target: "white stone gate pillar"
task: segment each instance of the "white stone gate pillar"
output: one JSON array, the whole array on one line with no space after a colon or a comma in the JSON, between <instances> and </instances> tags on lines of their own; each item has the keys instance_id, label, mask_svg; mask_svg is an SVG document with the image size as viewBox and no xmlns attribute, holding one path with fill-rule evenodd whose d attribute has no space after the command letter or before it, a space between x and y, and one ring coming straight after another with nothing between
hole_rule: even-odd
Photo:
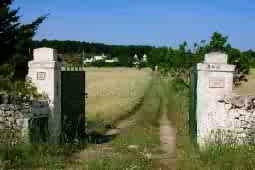
<instances>
[{"instance_id":1,"label":"white stone gate pillar","mask_svg":"<svg viewBox=\"0 0 255 170\"><path fill-rule=\"evenodd\" d=\"M205 55L204 63L197 64L197 84L196 99L197 97L196 106L197 132L197 141L200 146L203 146L209 139L212 132L224 128L225 113L224 104L217 102L225 97L223 96L231 95L232 91L233 81L233 73L236 66L227 64L228 56L225 54L216 52L214 53L210 53Z\"/></svg>"},{"instance_id":2,"label":"white stone gate pillar","mask_svg":"<svg viewBox=\"0 0 255 170\"><path fill-rule=\"evenodd\" d=\"M61 128L61 66L59 62L57 60L57 54L55 50L50 48L37 48L39 49L35 49L33 54L34 56L33 60L29 62L29 68L28 77L37 88L40 93L44 93L48 96L50 109L48 126L49 130L49 137L50 143L54 143L56 144L60 142Z\"/></svg>"}]
</instances>

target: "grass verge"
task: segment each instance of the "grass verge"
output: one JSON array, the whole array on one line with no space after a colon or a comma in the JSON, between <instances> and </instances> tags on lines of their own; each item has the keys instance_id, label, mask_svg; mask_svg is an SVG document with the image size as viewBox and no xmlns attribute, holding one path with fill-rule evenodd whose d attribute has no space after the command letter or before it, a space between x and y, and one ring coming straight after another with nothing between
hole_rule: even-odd
<instances>
[{"instance_id":1,"label":"grass verge","mask_svg":"<svg viewBox=\"0 0 255 170\"><path fill-rule=\"evenodd\" d=\"M43 167L45 169L55 170L60 169L64 169L65 165L65 158L72 154L74 152L78 150L79 148L78 146L70 145L60 146L46 145L40 144L42 145L31 145L21 144L13 146L11 145L5 145L1 144L0 147L0 169L22 169L26 170L33 169L39 169Z\"/></svg>"}]
</instances>

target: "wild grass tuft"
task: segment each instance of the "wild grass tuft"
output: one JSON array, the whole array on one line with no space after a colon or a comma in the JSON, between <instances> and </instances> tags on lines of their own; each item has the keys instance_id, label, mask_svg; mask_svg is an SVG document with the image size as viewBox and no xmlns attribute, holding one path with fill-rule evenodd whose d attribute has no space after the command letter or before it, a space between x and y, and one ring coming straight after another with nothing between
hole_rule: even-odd
<instances>
[{"instance_id":1,"label":"wild grass tuft","mask_svg":"<svg viewBox=\"0 0 255 170\"><path fill-rule=\"evenodd\" d=\"M32 145L21 144L17 145L0 145L0 161L1 163L0 168L7 169L34 169L43 167L43 168L55 170L56 169L64 169L65 165L65 158L78 149L78 146L70 145L63 146L45 145L42 144L38 145Z\"/></svg>"}]
</instances>

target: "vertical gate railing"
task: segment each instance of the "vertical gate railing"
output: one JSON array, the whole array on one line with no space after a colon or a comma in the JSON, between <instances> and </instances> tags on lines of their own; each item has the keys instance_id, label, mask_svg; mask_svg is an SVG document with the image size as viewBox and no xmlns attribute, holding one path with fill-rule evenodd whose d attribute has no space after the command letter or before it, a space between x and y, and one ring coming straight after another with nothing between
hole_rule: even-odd
<instances>
[{"instance_id":1,"label":"vertical gate railing","mask_svg":"<svg viewBox=\"0 0 255 170\"><path fill-rule=\"evenodd\" d=\"M193 142L196 143L197 133L197 120L196 116L197 96L197 69L195 65L192 69L191 84L191 89L190 96L191 94L190 100L190 104L189 119L189 123L190 135L192 139Z\"/></svg>"}]
</instances>

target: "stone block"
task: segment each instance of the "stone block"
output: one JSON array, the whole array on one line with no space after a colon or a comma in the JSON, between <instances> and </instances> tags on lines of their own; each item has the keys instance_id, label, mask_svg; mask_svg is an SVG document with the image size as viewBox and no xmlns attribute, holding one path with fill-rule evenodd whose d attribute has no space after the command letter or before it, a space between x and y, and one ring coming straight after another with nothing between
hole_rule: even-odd
<instances>
[{"instance_id":1,"label":"stone block","mask_svg":"<svg viewBox=\"0 0 255 170\"><path fill-rule=\"evenodd\" d=\"M19 105L15 105L16 110L20 110L21 108L21 106Z\"/></svg>"},{"instance_id":2,"label":"stone block","mask_svg":"<svg viewBox=\"0 0 255 170\"><path fill-rule=\"evenodd\" d=\"M15 117L18 118L23 118L24 116L24 114L22 112L18 111L15 112Z\"/></svg>"},{"instance_id":3,"label":"stone block","mask_svg":"<svg viewBox=\"0 0 255 170\"><path fill-rule=\"evenodd\" d=\"M26 109L26 108L30 108L32 106L28 103L22 103L21 108Z\"/></svg>"},{"instance_id":4,"label":"stone block","mask_svg":"<svg viewBox=\"0 0 255 170\"><path fill-rule=\"evenodd\" d=\"M6 111L10 110L9 106L7 105L9 104L1 104L0 106L0 110L5 111Z\"/></svg>"},{"instance_id":5,"label":"stone block","mask_svg":"<svg viewBox=\"0 0 255 170\"><path fill-rule=\"evenodd\" d=\"M225 104L225 109L228 110L230 110L232 108L232 104L228 103Z\"/></svg>"},{"instance_id":6,"label":"stone block","mask_svg":"<svg viewBox=\"0 0 255 170\"><path fill-rule=\"evenodd\" d=\"M4 117L0 116L0 123L3 123L5 121Z\"/></svg>"},{"instance_id":7,"label":"stone block","mask_svg":"<svg viewBox=\"0 0 255 170\"><path fill-rule=\"evenodd\" d=\"M12 127L12 123L8 121L5 121L4 123L6 128L11 128Z\"/></svg>"},{"instance_id":8,"label":"stone block","mask_svg":"<svg viewBox=\"0 0 255 170\"><path fill-rule=\"evenodd\" d=\"M15 105L11 104L9 104L9 109L13 111L14 110L16 110Z\"/></svg>"},{"instance_id":9,"label":"stone block","mask_svg":"<svg viewBox=\"0 0 255 170\"><path fill-rule=\"evenodd\" d=\"M10 110L11 111L7 111L5 112L8 117L13 117L14 115L14 111Z\"/></svg>"},{"instance_id":10,"label":"stone block","mask_svg":"<svg viewBox=\"0 0 255 170\"><path fill-rule=\"evenodd\" d=\"M204 63L208 63L209 65L209 63L216 64L227 64L228 57L227 54L226 54L219 52L213 52L205 55Z\"/></svg>"},{"instance_id":11,"label":"stone block","mask_svg":"<svg viewBox=\"0 0 255 170\"><path fill-rule=\"evenodd\" d=\"M17 126L22 128L24 123L24 119L17 119L16 122Z\"/></svg>"},{"instance_id":12,"label":"stone block","mask_svg":"<svg viewBox=\"0 0 255 170\"><path fill-rule=\"evenodd\" d=\"M26 114L31 113L31 109L30 108L26 109L23 109L19 111L22 112L24 114Z\"/></svg>"},{"instance_id":13,"label":"stone block","mask_svg":"<svg viewBox=\"0 0 255 170\"><path fill-rule=\"evenodd\" d=\"M7 121L12 122L14 122L15 118L13 117L9 117L8 116Z\"/></svg>"},{"instance_id":14,"label":"stone block","mask_svg":"<svg viewBox=\"0 0 255 170\"><path fill-rule=\"evenodd\" d=\"M246 98L243 96L233 96L231 99L231 101L232 105L233 105L238 108L241 108L245 106L246 102Z\"/></svg>"},{"instance_id":15,"label":"stone block","mask_svg":"<svg viewBox=\"0 0 255 170\"><path fill-rule=\"evenodd\" d=\"M9 95L4 92L5 93L0 93L0 104L7 104L8 103L10 98Z\"/></svg>"},{"instance_id":16,"label":"stone block","mask_svg":"<svg viewBox=\"0 0 255 170\"><path fill-rule=\"evenodd\" d=\"M45 62L50 61L57 61L57 57L56 52L55 50L51 48L47 48L43 47L43 48L34 49L33 56L34 54L34 61L38 61L40 62L47 61Z\"/></svg>"}]
</instances>

